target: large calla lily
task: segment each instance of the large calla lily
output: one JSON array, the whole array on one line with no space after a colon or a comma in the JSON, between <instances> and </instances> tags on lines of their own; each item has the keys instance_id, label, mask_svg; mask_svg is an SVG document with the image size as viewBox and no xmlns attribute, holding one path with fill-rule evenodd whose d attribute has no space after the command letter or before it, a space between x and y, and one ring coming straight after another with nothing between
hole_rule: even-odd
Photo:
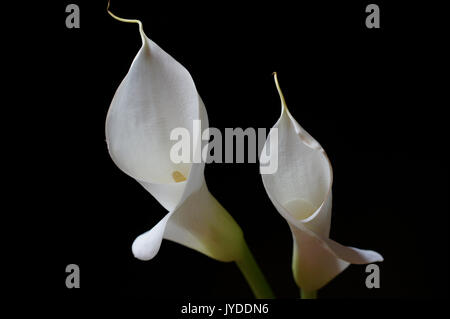
<instances>
[{"instance_id":1,"label":"large calla lily","mask_svg":"<svg viewBox=\"0 0 450 319\"><path fill-rule=\"evenodd\" d=\"M329 238L331 219L332 195L332 181L333 177L331 164L324 150L319 143L300 126L290 113L287 107L275 73L275 81L281 100L281 115L274 126L278 131L278 170L273 174L262 174L262 179L267 193L273 204L289 225L293 236L293 259L292 264L295 281L302 291L311 292L315 291L322 287L351 264L364 264L382 261L382 256L375 251L365 250L343 246ZM273 134L269 133L267 144ZM266 145L262 152L266 153Z\"/></svg>"},{"instance_id":2,"label":"large calla lily","mask_svg":"<svg viewBox=\"0 0 450 319\"><path fill-rule=\"evenodd\" d=\"M186 128L191 134L194 154L202 146L201 131L208 127L208 119L204 105L196 89L193 79L186 69L144 34L141 22L132 20L139 23L142 45L125 77L115 93L107 115L106 124L106 139L110 155L117 166L124 172L140 183L147 191L151 193L168 212L162 220L150 230L136 238L132 246L132 250L135 257L142 260L152 259L158 252L163 238L171 240L203 253L219 261L233 261L239 257L243 239L242 231L234 220L209 192L204 179L204 163L174 163L170 157L170 151L175 142L170 140L171 131L176 128ZM194 129L193 120L201 120L202 130Z\"/></svg>"},{"instance_id":3,"label":"large calla lily","mask_svg":"<svg viewBox=\"0 0 450 319\"><path fill-rule=\"evenodd\" d=\"M214 259L225 262L235 261L258 299L274 297L271 290L245 242L242 230L231 216L210 193L204 179L204 162L194 155L195 160L188 163L175 163L171 158L171 152L176 141L171 140L174 129L188 130L192 144L192 154L201 154L204 148L202 133L208 126L208 119L205 107L197 91L192 77L185 68L145 35L141 21L119 18L110 12L108 3L108 13L119 21L137 23L142 40L142 45L125 77L116 92L110 106L106 121L106 140L111 158L120 169L140 183L147 191L151 193L168 212L154 227L136 238L131 248L135 257L142 260L150 260L158 253L163 239L168 239L198 251Z\"/></svg>"}]
</instances>

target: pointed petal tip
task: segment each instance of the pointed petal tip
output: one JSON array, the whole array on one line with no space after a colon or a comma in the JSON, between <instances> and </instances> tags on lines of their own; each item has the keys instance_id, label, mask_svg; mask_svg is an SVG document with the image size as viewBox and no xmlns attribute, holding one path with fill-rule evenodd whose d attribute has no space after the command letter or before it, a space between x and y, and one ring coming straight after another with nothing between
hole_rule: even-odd
<instances>
[{"instance_id":1,"label":"pointed petal tip","mask_svg":"<svg viewBox=\"0 0 450 319\"><path fill-rule=\"evenodd\" d=\"M383 256L377 252L372 250L367 250L365 251L366 257L365 255L366 260L365 264L369 264L379 262L383 262L384 260Z\"/></svg>"},{"instance_id":2,"label":"pointed petal tip","mask_svg":"<svg viewBox=\"0 0 450 319\"><path fill-rule=\"evenodd\" d=\"M374 255L375 259L374 257L375 261L373 262L383 262L384 260L383 256L380 254L374 251L373 250Z\"/></svg>"},{"instance_id":3,"label":"pointed petal tip","mask_svg":"<svg viewBox=\"0 0 450 319\"><path fill-rule=\"evenodd\" d=\"M378 262L383 262L384 260L383 256L377 252L372 250L365 250L366 258L366 264L368 264Z\"/></svg>"}]
</instances>

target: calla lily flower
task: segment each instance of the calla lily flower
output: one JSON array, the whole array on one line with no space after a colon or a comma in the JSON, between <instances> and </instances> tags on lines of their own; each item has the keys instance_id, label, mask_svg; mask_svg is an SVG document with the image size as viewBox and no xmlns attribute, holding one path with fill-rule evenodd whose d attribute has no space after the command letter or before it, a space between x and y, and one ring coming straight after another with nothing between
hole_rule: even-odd
<instances>
[{"instance_id":1,"label":"calla lily flower","mask_svg":"<svg viewBox=\"0 0 450 319\"><path fill-rule=\"evenodd\" d=\"M365 264L383 261L382 257L378 252L350 247L346 247L329 238L331 222L332 196L332 182L333 176L331 164L324 150L318 142L299 125L288 110L275 73L275 80L281 101L281 115L273 128L278 130L278 170L273 174L261 174L263 183L267 193L276 209L287 222L292 233L293 239L293 254L292 265L294 277L297 284L303 291L312 293L322 287L351 264ZM264 153L272 135L272 129L262 151Z\"/></svg>"},{"instance_id":2,"label":"calla lily flower","mask_svg":"<svg viewBox=\"0 0 450 319\"><path fill-rule=\"evenodd\" d=\"M138 23L142 41L142 45L127 74L118 88L111 103L106 120L106 139L110 155L116 165L124 172L141 184L168 212L162 220L150 230L137 237L132 246L132 251L135 257L142 260L150 260L158 253L163 238L179 243L220 261L234 261L242 255L243 239L242 230L231 216L209 192L204 177L204 162L194 163L174 163L170 157L170 151L175 142L170 140L171 131L176 128L187 128L191 134L194 154L202 147L201 131L208 127L208 119L205 107L197 91L192 77L185 68L145 35L140 21L119 18L107 11L118 20ZM201 130L194 128L194 120L201 120Z\"/></svg>"},{"instance_id":3,"label":"calla lily flower","mask_svg":"<svg viewBox=\"0 0 450 319\"><path fill-rule=\"evenodd\" d=\"M203 132L208 126L208 119L205 107L197 91L192 77L185 68L145 35L141 21L120 18L109 12L109 1L106 9L110 15L119 21L138 24L142 42L142 46L134 59L128 72L118 88L109 108L106 121L106 139L110 155L116 165L124 172L141 184L168 212L154 227L136 238L132 245L132 251L135 257L141 260L150 260L158 253L163 239L167 239L198 251L214 259L225 262L235 261L242 272L257 298L272 298L273 294L246 243L241 229L232 217L209 192L204 177L204 161L198 160L204 149ZM175 141L171 140L173 132L181 129L190 133L194 160L187 162L172 161L171 157Z\"/></svg>"}]
</instances>

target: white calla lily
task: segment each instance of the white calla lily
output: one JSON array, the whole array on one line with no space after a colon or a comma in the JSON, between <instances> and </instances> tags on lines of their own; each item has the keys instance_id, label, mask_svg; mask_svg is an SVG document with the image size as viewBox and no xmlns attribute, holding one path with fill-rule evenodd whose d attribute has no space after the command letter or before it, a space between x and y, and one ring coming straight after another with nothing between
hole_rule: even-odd
<instances>
[{"instance_id":1,"label":"white calla lily","mask_svg":"<svg viewBox=\"0 0 450 319\"><path fill-rule=\"evenodd\" d=\"M185 68L145 35L140 21L120 18L110 12L108 2L108 13L119 21L137 23L142 40L142 46L133 61L127 74L118 88L111 103L106 120L106 139L110 155L116 165L124 172L140 183L147 191L151 193L168 212L154 227L136 238L131 248L135 257L142 260L150 260L158 253L163 239L168 239L198 251L214 259L225 262L236 261L257 297L272 297L271 291L245 243L242 230L231 216L210 193L204 179L204 161L175 164L170 157L171 150L176 141L171 141L171 132L175 129L182 128L188 130L192 139L192 154L199 154L203 148L202 133L208 126L208 119L205 107L197 91L192 77ZM194 121L200 121L201 128L197 127Z\"/></svg>"},{"instance_id":2,"label":"white calla lily","mask_svg":"<svg viewBox=\"0 0 450 319\"><path fill-rule=\"evenodd\" d=\"M329 238L331 219L332 195L332 181L333 177L331 164L324 150L317 141L300 126L290 113L287 107L275 72L274 77L281 101L281 115L274 126L278 131L278 170L273 174L262 174L263 184L270 199L277 210L288 223L293 235L293 259L292 264L295 281L304 292L313 292L322 287L351 264L364 264L382 261L382 256L374 251L342 246ZM272 134L271 132L262 151L264 155Z\"/></svg>"},{"instance_id":3,"label":"white calla lily","mask_svg":"<svg viewBox=\"0 0 450 319\"><path fill-rule=\"evenodd\" d=\"M136 180L159 201L161 205L170 212L152 229L136 238L132 246L132 251L136 258L143 260L150 260L158 253L163 237L201 252L220 261L231 261L236 259L242 246L243 236L241 229L233 219L209 192L204 179L204 163L183 163L175 164L170 158L170 150L175 142L170 140L170 132L177 127L187 128L195 140L193 152L197 152L196 148L201 148L201 129L194 133L193 120L200 120L203 128L208 127L208 119L205 108L189 72L180 64L146 36L140 23L140 31L143 43L130 68L115 94L108 112L106 122L106 140L111 158L120 169Z\"/></svg>"}]
</instances>

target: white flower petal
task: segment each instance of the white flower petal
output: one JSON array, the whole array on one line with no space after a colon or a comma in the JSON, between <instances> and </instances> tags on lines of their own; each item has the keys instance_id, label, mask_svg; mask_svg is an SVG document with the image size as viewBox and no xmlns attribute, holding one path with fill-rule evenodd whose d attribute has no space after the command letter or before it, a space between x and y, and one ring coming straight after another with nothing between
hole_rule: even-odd
<instances>
[{"instance_id":1,"label":"white flower petal","mask_svg":"<svg viewBox=\"0 0 450 319\"><path fill-rule=\"evenodd\" d=\"M169 141L170 133L174 128L181 127L186 128L192 133L193 120L200 118L200 111L201 103L193 81L188 71L152 41L143 34L144 43L132 63L129 71L117 90L113 99L107 116L106 127L106 138L110 154L116 165L129 175L144 185L160 202L165 207L172 207L180 196L180 187L172 178L172 172L179 171L185 176L189 175L191 164L184 163L176 164L170 159L170 150L175 141ZM166 184L163 195L157 185L152 188L152 184ZM164 198L167 194L175 199Z\"/></svg>"},{"instance_id":2,"label":"white flower petal","mask_svg":"<svg viewBox=\"0 0 450 319\"><path fill-rule=\"evenodd\" d=\"M278 211L287 220L293 235L294 244L293 261L293 271L297 284L303 289L310 291L319 289L347 267L350 263L361 264L370 263L384 260L377 252L342 246L329 238L331 219L332 193L332 167L321 145L297 123L288 110L275 77L282 103L282 111L279 119L273 128L278 129L278 170L273 174L262 174L263 183L270 199ZM262 153L265 152L271 140L272 134L270 132Z\"/></svg>"},{"instance_id":3,"label":"white flower petal","mask_svg":"<svg viewBox=\"0 0 450 319\"><path fill-rule=\"evenodd\" d=\"M120 85L114 97L109 110L106 123L106 138L110 155L119 168L135 179L161 203L169 212L161 221L150 230L137 237L133 243L132 250L135 257L142 260L152 259L158 253L163 237L201 252L213 258L223 261L231 261L237 258L243 245L243 235L240 228L233 219L209 192L204 180L204 163L184 164L174 164L170 158L170 150L176 141L170 141L170 132L175 128L186 128L191 134L194 155L206 142L201 140L201 132L208 127L208 117L203 103L187 70L147 37L143 32L139 22L143 44L135 58L126 76ZM199 131L194 130L194 120L201 120L201 127ZM178 182L174 176L178 176L182 179Z\"/></svg>"}]
</instances>

